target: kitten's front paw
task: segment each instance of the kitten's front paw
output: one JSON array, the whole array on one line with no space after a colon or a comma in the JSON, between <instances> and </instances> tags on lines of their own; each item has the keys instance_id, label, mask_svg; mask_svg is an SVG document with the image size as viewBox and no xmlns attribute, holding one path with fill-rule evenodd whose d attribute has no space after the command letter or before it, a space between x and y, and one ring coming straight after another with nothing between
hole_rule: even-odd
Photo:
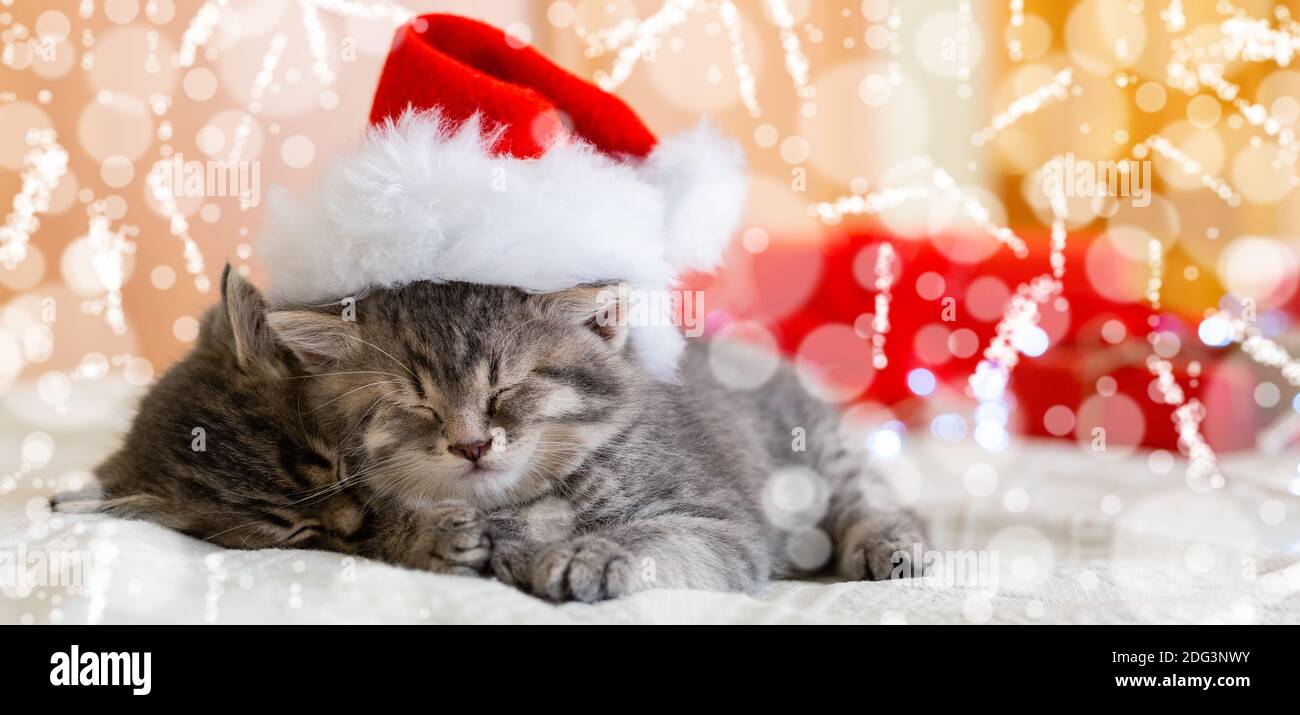
<instances>
[{"instance_id":1,"label":"kitten's front paw","mask_svg":"<svg viewBox=\"0 0 1300 715\"><path fill-rule=\"evenodd\" d=\"M424 516L423 528L417 542L417 558L425 561L427 570L437 573L446 573L462 575L476 575L483 571L491 555L491 541L486 530L486 522L478 510L464 502L450 500L436 503Z\"/></svg>"},{"instance_id":2,"label":"kitten's front paw","mask_svg":"<svg viewBox=\"0 0 1300 715\"><path fill-rule=\"evenodd\" d=\"M901 512L891 518L882 520L878 517L855 525L845 532L844 543L838 545L840 576L855 580L885 580L923 576L923 564L914 562L917 554L923 554L926 548L923 523L911 512Z\"/></svg>"},{"instance_id":3,"label":"kitten's front paw","mask_svg":"<svg viewBox=\"0 0 1300 715\"><path fill-rule=\"evenodd\" d=\"M531 584L531 577L529 569L532 561L532 552L524 542L516 540L499 540L493 542L491 555L488 566L490 574L505 584L527 591Z\"/></svg>"},{"instance_id":4,"label":"kitten's front paw","mask_svg":"<svg viewBox=\"0 0 1300 715\"><path fill-rule=\"evenodd\" d=\"M554 601L566 601L575 600L589 603L601 600L621 597L643 589L646 585L635 568L632 556L624 547L609 539L598 536L582 536L545 547L532 564L532 588L534 593Z\"/></svg>"}]
</instances>

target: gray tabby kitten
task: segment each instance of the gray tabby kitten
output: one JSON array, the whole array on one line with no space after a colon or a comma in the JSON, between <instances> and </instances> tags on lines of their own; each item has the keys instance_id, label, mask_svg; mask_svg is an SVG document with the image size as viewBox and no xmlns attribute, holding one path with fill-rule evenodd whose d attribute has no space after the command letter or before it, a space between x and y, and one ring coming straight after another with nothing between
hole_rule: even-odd
<instances>
[{"instance_id":1,"label":"gray tabby kitten","mask_svg":"<svg viewBox=\"0 0 1300 715\"><path fill-rule=\"evenodd\" d=\"M337 307L290 306L267 313L272 329L314 375L305 390L327 433L338 435L353 477L415 509L459 503L492 540L491 572L500 579L551 600L597 601L654 586L717 590L750 590L767 579L797 571L788 554L790 533L771 523L762 505L765 481L776 469L794 464L812 469L824 480L828 502L818 525L833 538L836 568L842 577L881 579L911 572L907 554L923 540L921 522L899 504L889 488L840 437L836 411L806 394L788 365L755 391L736 390L719 383L709 368L706 347L695 343L684 356L679 385L654 382L644 373L629 345L625 311L609 288L585 287L540 296L505 287L420 282L363 296L345 318ZM793 429L806 429L808 450L791 450Z\"/></svg>"},{"instance_id":2,"label":"gray tabby kitten","mask_svg":"<svg viewBox=\"0 0 1300 715\"><path fill-rule=\"evenodd\" d=\"M58 511L104 513L147 520L229 548L319 548L368 556L414 568L453 573L473 573L484 565L489 552L480 528L459 509L383 510L373 514L363 506L364 491L348 487L338 474L342 467L329 443L318 436L313 414L302 405L303 378L295 357L277 344L265 321L265 303L255 288L227 266L222 281L222 303L206 312L195 350L161 377L145 395L123 446L94 471L99 484L90 490L57 495L52 501Z\"/></svg>"}]
</instances>

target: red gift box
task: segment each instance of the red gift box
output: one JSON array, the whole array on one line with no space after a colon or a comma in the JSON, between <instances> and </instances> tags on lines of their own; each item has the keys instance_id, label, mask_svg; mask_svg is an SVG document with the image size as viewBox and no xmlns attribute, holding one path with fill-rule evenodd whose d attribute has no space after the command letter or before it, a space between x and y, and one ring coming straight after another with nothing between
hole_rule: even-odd
<instances>
[{"instance_id":1,"label":"red gift box","mask_svg":"<svg viewBox=\"0 0 1300 715\"><path fill-rule=\"evenodd\" d=\"M687 286L703 291L708 313L767 325L786 354L796 355L808 334L828 324L857 325L863 341L870 342L869 322L861 316L875 312L874 263L879 244L889 240L896 254L886 349L887 366L877 371L860 398L890 405L900 417L926 414L925 401L908 386L908 374L917 369L927 370L946 388L967 395L967 382L981 360L1006 304L1019 285L1049 271L1047 236L1027 236L1032 252L1021 260L1005 248L976 264L953 262L928 241L904 240L881 233L859 231L825 246L775 241L760 253L733 255L743 266L715 277L695 277ZM1171 405L1163 404L1151 388L1154 379L1145 362L1153 352L1147 336L1155 329L1176 335L1182 347L1173 359L1174 372L1188 399L1230 406L1229 411L1208 411L1204 432L1211 445L1220 450L1254 447L1254 411L1243 409L1241 386L1251 379L1247 371L1219 365L1222 351L1205 347L1196 337L1197 316L1152 310L1148 304L1115 302L1095 291L1087 279L1084 265L1091 236L1071 235L1061 295L1040 306L1040 324L1051 343L1039 357L1022 356L1008 383L1012 428L1027 434L1089 441L1095 422L1121 427L1109 436L1119 443L1174 450L1178 447ZM792 290L790 283L808 280L808 265L821 265L809 290ZM1188 374L1193 362L1200 363L1200 375Z\"/></svg>"}]
</instances>

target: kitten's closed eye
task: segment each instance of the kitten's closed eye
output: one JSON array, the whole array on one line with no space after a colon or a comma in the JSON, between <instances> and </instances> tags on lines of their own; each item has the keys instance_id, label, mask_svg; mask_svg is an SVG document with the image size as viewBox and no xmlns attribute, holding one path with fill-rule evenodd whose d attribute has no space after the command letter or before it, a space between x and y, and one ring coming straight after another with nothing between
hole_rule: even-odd
<instances>
[{"instance_id":1,"label":"kitten's closed eye","mask_svg":"<svg viewBox=\"0 0 1300 715\"><path fill-rule=\"evenodd\" d=\"M439 413L431 406L423 402L401 398L397 398L394 402L399 407L407 413L413 414L425 419L431 419L435 421L441 421Z\"/></svg>"},{"instance_id":2,"label":"kitten's closed eye","mask_svg":"<svg viewBox=\"0 0 1300 715\"><path fill-rule=\"evenodd\" d=\"M417 411L437 419L439 418L438 411L428 405L420 404L416 406Z\"/></svg>"},{"instance_id":3,"label":"kitten's closed eye","mask_svg":"<svg viewBox=\"0 0 1300 715\"><path fill-rule=\"evenodd\" d=\"M282 541L282 545L287 546L299 544L322 534L322 525L317 521L313 519L309 519L297 523L291 527L289 532Z\"/></svg>"},{"instance_id":4,"label":"kitten's closed eye","mask_svg":"<svg viewBox=\"0 0 1300 715\"><path fill-rule=\"evenodd\" d=\"M441 422L441 417L436 409L423 401L402 399L398 404L408 411L413 412L425 417L430 417ZM494 415L500 402L507 397L519 387L518 382L516 384L500 388L494 391L489 397L484 408L486 413L490 417Z\"/></svg>"},{"instance_id":5,"label":"kitten's closed eye","mask_svg":"<svg viewBox=\"0 0 1300 715\"><path fill-rule=\"evenodd\" d=\"M320 534L327 529L320 520L313 518L300 518L296 515L284 512L268 511L263 516L267 524L273 528L269 529L276 535L277 545L288 546L301 543Z\"/></svg>"},{"instance_id":6,"label":"kitten's closed eye","mask_svg":"<svg viewBox=\"0 0 1300 715\"><path fill-rule=\"evenodd\" d=\"M515 389L518 385L514 385L496 390L489 398L486 407L486 413L490 418L495 414L497 407L501 400Z\"/></svg>"}]
</instances>

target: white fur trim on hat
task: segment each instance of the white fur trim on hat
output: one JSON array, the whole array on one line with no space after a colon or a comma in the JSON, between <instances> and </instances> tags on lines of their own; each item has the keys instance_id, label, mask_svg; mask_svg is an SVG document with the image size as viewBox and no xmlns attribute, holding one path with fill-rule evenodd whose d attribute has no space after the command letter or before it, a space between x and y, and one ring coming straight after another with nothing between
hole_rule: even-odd
<instances>
[{"instance_id":1,"label":"white fur trim on hat","mask_svg":"<svg viewBox=\"0 0 1300 715\"><path fill-rule=\"evenodd\" d=\"M437 111L406 112L398 120L371 127L356 150L333 161L325 170L318 188L300 199L280 190L271 194L268 223L258 245L269 275L271 298L278 302L319 302L421 280L507 285L534 292L547 292L583 284L624 281L644 290L669 289L682 271L716 267L738 220L745 187L739 149L707 127L661 143L643 163L616 160L579 141L557 142L536 160L491 154L496 131L484 128L477 117L453 127ZM656 375L669 375L680 351L680 337L659 349L649 347L635 325L633 344Z\"/></svg>"},{"instance_id":2,"label":"white fur trim on hat","mask_svg":"<svg viewBox=\"0 0 1300 715\"><path fill-rule=\"evenodd\" d=\"M663 139L647 158L641 172L662 190L665 203L665 241L668 261L679 271L691 270L710 271L718 266L728 243L740 220L747 192L742 151L735 142L725 138L704 121L697 128Z\"/></svg>"}]
</instances>

